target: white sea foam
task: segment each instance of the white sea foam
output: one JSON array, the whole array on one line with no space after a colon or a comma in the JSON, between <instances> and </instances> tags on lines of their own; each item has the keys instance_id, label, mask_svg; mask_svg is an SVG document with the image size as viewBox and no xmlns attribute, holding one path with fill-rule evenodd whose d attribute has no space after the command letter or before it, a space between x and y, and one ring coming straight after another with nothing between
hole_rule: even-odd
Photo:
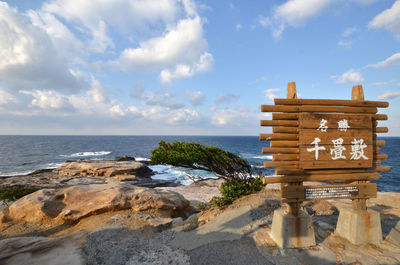
<instances>
[{"instance_id":1,"label":"white sea foam","mask_svg":"<svg viewBox=\"0 0 400 265\"><path fill-rule=\"evenodd\" d=\"M176 167L168 165L152 165L150 166L149 166L152 170L156 172L156 174L152 176L153 179L172 180L177 182L183 185L188 185L192 183L194 182L188 177L188 174L197 176L210 178L211 177L216 177L210 172L209 172L202 170L196 170L179 167Z\"/></svg>"},{"instance_id":2,"label":"white sea foam","mask_svg":"<svg viewBox=\"0 0 400 265\"><path fill-rule=\"evenodd\" d=\"M81 157L98 156L103 156L108 155L112 153L112 151L96 151L94 152L82 152L76 153L69 155L61 155L59 156L66 157Z\"/></svg>"},{"instance_id":3,"label":"white sea foam","mask_svg":"<svg viewBox=\"0 0 400 265\"><path fill-rule=\"evenodd\" d=\"M35 171L19 171L21 172L15 171L17 172L12 172L6 173L0 172L0 177L17 176L21 176L30 174L34 172Z\"/></svg>"},{"instance_id":4,"label":"white sea foam","mask_svg":"<svg viewBox=\"0 0 400 265\"><path fill-rule=\"evenodd\" d=\"M135 157L135 160L138 161L150 161L150 159L149 158L141 157Z\"/></svg>"},{"instance_id":5,"label":"white sea foam","mask_svg":"<svg viewBox=\"0 0 400 265\"><path fill-rule=\"evenodd\" d=\"M171 180L176 181L184 185L188 185L192 183L187 177L183 170L179 170L178 168L168 165L151 165L153 166L149 166L156 174L152 176L152 179Z\"/></svg>"},{"instance_id":6,"label":"white sea foam","mask_svg":"<svg viewBox=\"0 0 400 265\"><path fill-rule=\"evenodd\" d=\"M46 168L48 169L52 169L60 167L62 164L63 163L49 163Z\"/></svg>"},{"instance_id":7,"label":"white sea foam","mask_svg":"<svg viewBox=\"0 0 400 265\"><path fill-rule=\"evenodd\" d=\"M272 160L273 158L273 156L271 155L261 155L259 156L253 156L250 158L259 159L265 159Z\"/></svg>"},{"instance_id":8,"label":"white sea foam","mask_svg":"<svg viewBox=\"0 0 400 265\"><path fill-rule=\"evenodd\" d=\"M259 155L252 153L242 153L241 156L245 159L265 159L272 160L272 155Z\"/></svg>"}]
</instances>

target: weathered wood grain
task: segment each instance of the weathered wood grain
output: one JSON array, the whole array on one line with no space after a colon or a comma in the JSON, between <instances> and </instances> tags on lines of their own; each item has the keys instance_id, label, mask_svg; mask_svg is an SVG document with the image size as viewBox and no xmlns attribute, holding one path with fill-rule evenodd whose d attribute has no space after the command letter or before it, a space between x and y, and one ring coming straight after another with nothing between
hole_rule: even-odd
<instances>
[{"instance_id":1,"label":"weathered wood grain","mask_svg":"<svg viewBox=\"0 0 400 265\"><path fill-rule=\"evenodd\" d=\"M324 99L283 99L275 98L273 102L277 105L308 105L331 106L340 106L363 107L376 107L387 108L389 105L389 103L384 101L375 101L353 100L346 100Z\"/></svg>"},{"instance_id":2,"label":"weathered wood grain","mask_svg":"<svg viewBox=\"0 0 400 265\"><path fill-rule=\"evenodd\" d=\"M298 126L298 122L293 120L261 120L260 122L260 126L285 126L296 127Z\"/></svg>"},{"instance_id":3,"label":"weathered wood grain","mask_svg":"<svg viewBox=\"0 0 400 265\"><path fill-rule=\"evenodd\" d=\"M299 137L298 134L260 134L259 140L298 140Z\"/></svg>"},{"instance_id":4,"label":"weathered wood grain","mask_svg":"<svg viewBox=\"0 0 400 265\"><path fill-rule=\"evenodd\" d=\"M380 174L376 172L372 173L365 173L339 174L307 175L280 176L272 177L263 177L263 184L282 183L286 183L304 181L318 181L322 182L327 181L347 181L352 180L350 181L363 180L376 180L380 179Z\"/></svg>"},{"instance_id":5,"label":"weathered wood grain","mask_svg":"<svg viewBox=\"0 0 400 265\"><path fill-rule=\"evenodd\" d=\"M298 141L283 141L275 140L271 140L270 143L270 147L298 147L299 145Z\"/></svg>"},{"instance_id":6,"label":"weathered wood grain","mask_svg":"<svg viewBox=\"0 0 400 265\"><path fill-rule=\"evenodd\" d=\"M262 153L272 153L289 154L299 154L299 148L281 147L269 147L271 148L265 147L267 148L262 148Z\"/></svg>"},{"instance_id":7,"label":"weathered wood grain","mask_svg":"<svg viewBox=\"0 0 400 265\"><path fill-rule=\"evenodd\" d=\"M286 112L290 113L299 112L316 112L339 113L350 113L371 114L376 114L378 110L376 107L347 107L325 106L299 106L279 105L261 105L261 112Z\"/></svg>"}]
</instances>

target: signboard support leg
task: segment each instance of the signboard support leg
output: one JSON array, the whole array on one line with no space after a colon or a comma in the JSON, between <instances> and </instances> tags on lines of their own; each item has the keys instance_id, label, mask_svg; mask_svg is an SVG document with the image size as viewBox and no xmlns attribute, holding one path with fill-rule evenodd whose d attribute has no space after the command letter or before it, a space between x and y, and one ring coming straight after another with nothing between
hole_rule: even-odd
<instances>
[{"instance_id":1,"label":"signboard support leg","mask_svg":"<svg viewBox=\"0 0 400 265\"><path fill-rule=\"evenodd\" d=\"M281 248L304 248L316 245L315 240L314 228L313 226L312 217L305 212L301 210L301 201L295 201L286 203L286 210L282 208L274 211L271 233L271 237L277 244ZM287 99L297 99L296 85L295 82L289 82L287 88ZM291 183L287 183L288 186L303 186L303 182L293 182ZM281 186L281 190L283 190L283 186Z\"/></svg>"},{"instance_id":2,"label":"signboard support leg","mask_svg":"<svg viewBox=\"0 0 400 265\"><path fill-rule=\"evenodd\" d=\"M335 232L338 235L348 239L352 243L358 245L369 243L376 243L382 241L382 232L379 212L367 209L366 198L358 198L352 200L353 209L341 209L339 215L338 221ZM358 85L352 87L352 100L364 100L364 95L362 85ZM369 183L369 181L358 181L359 184L364 183Z\"/></svg>"},{"instance_id":3,"label":"signboard support leg","mask_svg":"<svg viewBox=\"0 0 400 265\"><path fill-rule=\"evenodd\" d=\"M297 95L296 84L295 82L289 82L287 86L287 99L297 99ZM298 216L300 212L300 202L291 202L287 204L287 212L290 214ZM301 186L304 184L301 182L293 182L295 183L290 183L287 185Z\"/></svg>"},{"instance_id":4,"label":"signboard support leg","mask_svg":"<svg viewBox=\"0 0 400 265\"><path fill-rule=\"evenodd\" d=\"M352 100L364 100L364 94L362 85L356 85L352 87ZM352 201L353 209L356 210L367 210L366 203L366 199L353 199ZM369 181L358 181L358 183L369 183Z\"/></svg>"}]
</instances>

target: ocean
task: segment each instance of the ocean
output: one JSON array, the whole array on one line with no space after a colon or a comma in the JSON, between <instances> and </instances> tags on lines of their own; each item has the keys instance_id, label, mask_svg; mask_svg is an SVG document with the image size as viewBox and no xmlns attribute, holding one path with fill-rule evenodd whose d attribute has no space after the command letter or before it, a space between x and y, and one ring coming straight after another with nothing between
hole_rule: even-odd
<instances>
[{"instance_id":1,"label":"ocean","mask_svg":"<svg viewBox=\"0 0 400 265\"><path fill-rule=\"evenodd\" d=\"M27 174L39 169L59 167L65 160L90 159L113 159L117 156L127 155L135 157L139 161L145 161L150 159L151 151L158 146L158 142L162 140L170 142L176 141L195 142L210 146L215 146L239 155L261 171L263 175L268 176L273 175L274 170L261 168L264 161L272 160L272 154L262 154L261 149L267 146L266 142L260 142L257 136L0 136L0 177ZM377 181L379 191L390 192L400 192L400 137L382 137L381 139L386 140L386 146L381 149L381 153L388 154L389 158L381 163L390 166L392 171L381 173L381 179ZM149 166L157 173L152 178L174 180L183 184L189 184L186 173L194 174L202 176L212 176L207 172L164 165Z\"/></svg>"}]
</instances>

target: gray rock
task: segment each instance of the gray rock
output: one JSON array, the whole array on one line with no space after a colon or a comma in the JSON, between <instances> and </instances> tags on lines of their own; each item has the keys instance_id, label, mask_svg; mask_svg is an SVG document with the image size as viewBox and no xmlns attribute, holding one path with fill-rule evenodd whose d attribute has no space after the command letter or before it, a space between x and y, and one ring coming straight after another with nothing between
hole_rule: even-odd
<instances>
[{"instance_id":1,"label":"gray rock","mask_svg":"<svg viewBox=\"0 0 400 265\"><path fill-rule=\"evenodd\" d=\"M165 265L169 264L184 265L189 265L190 258L183 250L175 250L165 244L170 239L171 235L166 231L162 233L154 234L154 230L145 230L140 231L123 229L112 229L108 230L104 230L93 233L89 236L83 250L87 257L87 264L96 265L117 265L121 264L134 265Z\"/></svg>"},{"instance_id":2,"label":"gray rock","mask_svg":"<svg viewBox=\"0 0 400 265\"><path fill-rule=\"evenodd\" d=\"M0 241L0 264L9 265L50 265L54 264L65 265L76 265L85 264L85 259L82 254L81 250L86 238L86 233L83 232L56 238L36 237L18 237L6 239Z\"/></svg>"}]
</instances>

